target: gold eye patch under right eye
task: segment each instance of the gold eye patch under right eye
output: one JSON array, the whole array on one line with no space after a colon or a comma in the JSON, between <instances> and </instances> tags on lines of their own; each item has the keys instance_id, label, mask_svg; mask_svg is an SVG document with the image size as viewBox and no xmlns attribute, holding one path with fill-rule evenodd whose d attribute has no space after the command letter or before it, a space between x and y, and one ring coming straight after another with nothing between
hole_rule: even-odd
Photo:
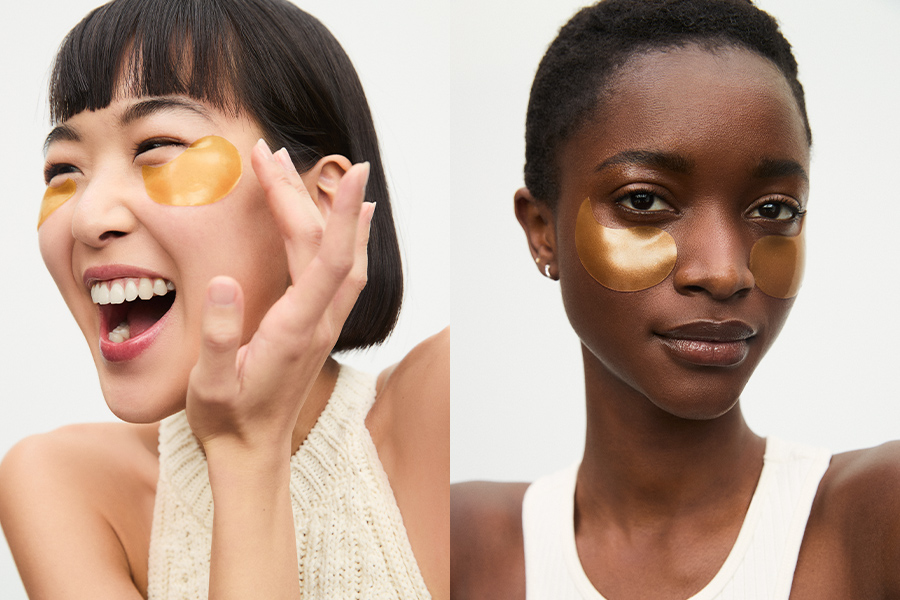
<instances>
[{"instance_id":1,"label":"gold eye patch under right eye","mask_svg":"<svg viewBox=\"0 0 900 600\"><path fill-rule=\"evenodd\" d=\"M594 219L589 199L585 199L580 208L576 222L575 238L576 250L585 269L600 284L615 291L628 292L644 290L664 281L674 267L677 259L677 250L675 242L671 235L659 228L646 226L618 229L604 227Z\"/></svg>"},{"instance_id":2,"label":"gold eye patch under right eye","mask_svg":"<svg viewBox=\"0 0 900 600\"><path fill-rule=\"evenodd\" d=\"M40 209L38 226L38 230L46 219L58 208L73 196L76 191L76 182L72 179L66 179L62 184L56 187L52 187L48 186L43 198Z\"/></svg>"},{"instance_id":3,"label":"gold eye patch under right eye","mask_svg":"<svg viewBox=\"0 0 900 600\"><path fill-rule=\"evenodd\" d=\"M234 189L242 175L242 162L238 150L227 140L218 136L208 136L199 139L188 147L184 152L169 162L160 166L142 166L142 174L147 192L151 199L160 204L175 206L196 206L210 204L221 200Z\"/></svg>"}]
</instances>

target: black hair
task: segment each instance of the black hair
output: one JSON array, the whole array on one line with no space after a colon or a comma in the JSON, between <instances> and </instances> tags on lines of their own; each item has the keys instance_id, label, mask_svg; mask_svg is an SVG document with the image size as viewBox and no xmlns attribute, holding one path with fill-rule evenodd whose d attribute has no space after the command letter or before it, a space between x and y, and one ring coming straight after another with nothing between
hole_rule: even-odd
<instances>
[{"instance_id":1,"label":"black hair","mask_svg":"<svg viewBox=\"0 0 900 600\"><path fill-rule=\"evenodd\" d=\"M65 38L58 52L50 82L50 110L52 123L63 122L81 111L105 108L120 94L135 96L185 95L234 114L245 113L259 125L272 148L286 147L301 174L314 166L319 159L330 154L341 154L354 163L367 161L371 164L365 199L378 205L373 218L368 249L368 280L345 324L333 352L367 347L384 341L397 323L403 292L402 265L387 185L372 117L360 81L346 53L324 25L286 0L115 0L90 12Z\"/></svg>"},{"instance_id":2,"label":"black hair","mask_svg":"<svg viewBox=\"0 0 900 600\"><path fill-rule=\"evenodd\" d=\"M582 9L563 27L541 60L531 90L526 120L526 162L524 172L526 186L534 197L555 209L558 191L557 158L561 145L571 137L597 108L614 75L634 54L680 47L694 42L706 47L733 46L748 49L771 61L787 79L801 113L809 145L812 141L802 86L797 78L798 68L790 46L772 16L753 5L752 0L602 0L596 4Z\"/></svg>"}]
</instances>

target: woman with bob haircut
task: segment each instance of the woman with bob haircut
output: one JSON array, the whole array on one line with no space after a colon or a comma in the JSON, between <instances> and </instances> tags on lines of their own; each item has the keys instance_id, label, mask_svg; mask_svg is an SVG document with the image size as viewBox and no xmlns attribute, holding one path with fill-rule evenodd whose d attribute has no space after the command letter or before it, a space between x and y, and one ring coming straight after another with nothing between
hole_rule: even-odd
<instances>
[{"instance_id":1,"label":"woman with bob haircut","mask_svg":"<svg viewBox=\"0 0 900 600\"><path fill-rule=\"evenodd\" d=\"M754 433L744 420L739 399L748 380L782 328L797 294L802 273L812 137L795 59L775 20L748 0L605 0L578 11L553 40L534 76L526 119L525 187L515 193L515 210L539 273L558 282L568 318L581 343L586 402L586 435L583 455L577 464L531 483L468 482L451 487L451 589L453 598L604 599L793 599L900 598L900 447L895 443L839 454ZM542 398L552 412L557 398ZM543 360L541 372L554 372Z\"/></svg>"},{"instance_id":2,"label":"woman with bob haircut","mask_svg":"<svg viewBox=\"0 0 900 600\"><path fill-rule=\"evenodd\" d=\"M449 596L448 516L449 338L446 331L423 342L377 378L342 365L329 355L384 342L397 321L403 290L400 256L387 185L371 114L356 72L340 45L321 23L285 0L115 0L90 12L62 41L50 80L51 131L45 143L45 192L37 228L43 259L90 347L106 403L124 423L78 425L27 438L11 449L0 464L0 520L30 598L440 598Z\"/></svg>"}]
</instances>

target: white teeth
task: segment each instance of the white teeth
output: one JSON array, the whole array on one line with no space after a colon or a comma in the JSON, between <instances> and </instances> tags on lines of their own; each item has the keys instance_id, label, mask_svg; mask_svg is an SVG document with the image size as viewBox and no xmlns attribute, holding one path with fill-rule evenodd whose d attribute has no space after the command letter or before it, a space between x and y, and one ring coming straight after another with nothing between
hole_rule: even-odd
<instances>
[{"instance_id":1,"label":"white teeth","mask_svg":"<svg viewBox=\"0 0 900 600\"><path fill-rule=\"evenodd\" d=\"M130 279L125 284L124 292L125 300L129 302L135 300L138 296L138 289L137 285L134 280Z\"/></svg>"},{"instance_id":2,"label":"white teeth","mask_svg":"<svg viewBox=\"0 0 900 600\"><path fill-rule=\"evenodd\" d=\"M101 305L105 305L110 303L109 292L109 288L107 284L98 284L98 296L97 303Z\"/></svg>"},{"instance_id":3,"label":"white teeth","mask_svg":"<svg viewBox=\"0 0 900 600\"><path fill-rule=\"evenodd\" d=\"M120 304L124 302L131 302L138 299L145 300L151 299L154 295L163 296L169 292L175 290L175 286L172 282L159 278L122 278L117 280L98 282L93 284L90 291L91 298L94 303L99 305L114 304Z\"/></svg>"},{"instance_id":4,"label":"white teeth","mask_svg":"<svg viewBox=\"0 0 900 600\"><path fill-rule=\"evenodd\" d=\"M147 278L141 278L138 288L138 294L141 299L144 300L150 299L153 295L153 286L151 280Z\"/></svg>"},{"instance_id":5,"label":"white teeth","mask_svg":"<svg viewBox=\"0 0 900 600\"><path fill-rule=\"evenodd\" d=\"M109 300L111 304L122 304L125 300L125 293L123 285L119 282L115 282L110 286L109 291Z\"/></svg>"},{"instance_id":6,"label":"white teeth","mask_svg":"<svg viewBox=\"0 0 900 600\"><path fill-rule=\"evenodd\" d=\"M108 333L108 340L115 343L120 343L129 339L130 339L130 325L126 322L122 322L113 330Z\"/></svg>"}]
</instances>

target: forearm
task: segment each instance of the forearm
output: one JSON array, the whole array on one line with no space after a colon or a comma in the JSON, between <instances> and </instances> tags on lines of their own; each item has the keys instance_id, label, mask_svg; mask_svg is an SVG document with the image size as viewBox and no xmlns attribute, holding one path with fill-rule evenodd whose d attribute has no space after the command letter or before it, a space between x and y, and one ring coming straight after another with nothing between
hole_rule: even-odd
<instances>
[{"instance_id":1,"label":"forearm","mask_svg":"<svg viewBox=\"0 0 900 600\"><path fill-rule=\"evenodd\" d=\"M300 598L295 531L289 491L290 477L289 453L276 453L272 456L249 456L245 453L215 451L207 454L214 505L214 514L210 574L210 600L249 600L257 598L269 600L295 599Z\"/></svg>"}]
</instances>

